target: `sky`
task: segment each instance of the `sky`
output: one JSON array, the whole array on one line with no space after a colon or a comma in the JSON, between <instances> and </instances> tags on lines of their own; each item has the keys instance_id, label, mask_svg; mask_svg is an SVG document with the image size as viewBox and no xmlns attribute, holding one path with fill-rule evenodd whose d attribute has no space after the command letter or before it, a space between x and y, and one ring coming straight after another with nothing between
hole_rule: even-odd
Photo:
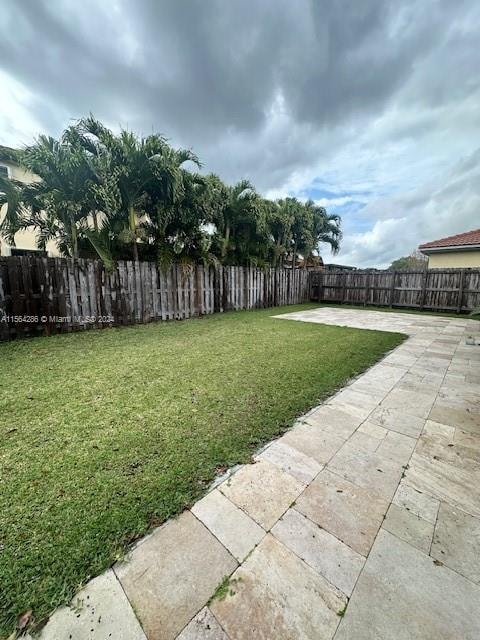
<instances>
[{"instance_id":1,"label":"sky","mask_svg":"<svg viewBox=\"0 0 480 640\"><path fill-rule=\"evenodd\" d=\"M325 248L323 260L362 267L386 267L397 257L410 254L420 243L480 227L480 3L476 0L107 0L2 0L0 19L0 144L15 146L29 144L40 132L58 136L69 123L91 112L112 128L126 127L144 136L154 131L166 135L174 146L191 147L200 157L207 172L213 171L230 183L248 177L266 197L294 196L312 199L342 216L344 236L341 252L333 258Z\"/></svg>"}]
</instances>

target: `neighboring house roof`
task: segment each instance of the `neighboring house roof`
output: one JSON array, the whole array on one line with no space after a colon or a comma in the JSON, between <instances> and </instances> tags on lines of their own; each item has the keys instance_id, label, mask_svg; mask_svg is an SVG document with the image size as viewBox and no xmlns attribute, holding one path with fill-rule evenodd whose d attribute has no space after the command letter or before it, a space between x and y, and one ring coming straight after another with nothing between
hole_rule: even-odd
<instances>
[{"instance_id":1,"label":"neighboring house roof","mask_svg":"<svg viewBox=\"0 0 480 640\"><path fill-rule=\"evenodd\" d=\"M470 231L419 245L419 249L426 254L430 251L437 251L446 250L450 251L457 250L468 250L480 248L480 229Z\"/></svg>"},{"instance_id":2,"label":"neighboring house roof","mask_svg":"<svg viewBox=\"0 0 480 640\"><path fill-rule=\"evenodd\" d=\"M311 257L307 259L306 264L307 267L316 267L323 266L324 262L321 256L311 256ZM305 259L302 257L299 261L298 266L300 267L304 267L305 265Z\"/></svg>"}]
</instances>

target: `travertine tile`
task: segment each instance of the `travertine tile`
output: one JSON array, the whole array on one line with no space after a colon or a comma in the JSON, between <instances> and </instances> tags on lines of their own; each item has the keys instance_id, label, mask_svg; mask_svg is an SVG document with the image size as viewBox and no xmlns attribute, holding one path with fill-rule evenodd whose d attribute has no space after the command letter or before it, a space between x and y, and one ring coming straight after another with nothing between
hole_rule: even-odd
<instances>
[{"instance_id":1,"label":"travertine tile","mask_svg":"<svg viewBox=\"0 0 480 640\"><path fill-rule=\"evenodd\" d=\"M372 453L376 451L381 444L381 440L362 431L361 432L360 428L348 439L348 445L353 448L364 451L368 453Z\"/></svg>"},{"instance_id":2,"label":"travertine tile","mask_svg":"<svg viewBox=\"0 0 480 640\"><path fill-rule=\"evenodd\" d=\"M399 538L428 554L431 546L434 528L433 524L427 521L408 510L393 503L389 509L382 525L382 527Z\"/></svg>"},{"instance_id":3,"label":"travertine tile","mask_svg":"<svg viewBox=\"0 0 480 640\"><path fill-rule=\"evenodd\" d=\"M480 400L477 394L473 394L463 389L459 389L449 390L444 387L439 393L433 407L441 409L446 408L454 410L463 411L469 414L473 417L477 416L477 421L480 426ZM457 424L456 426L461 426Z\"/></svg>"},{"instance_id":4,"label":"travertine tile","mask_svg":"<svg viewBox=\"0 0 480 640\"><path fill-rule=\"evenodd\" d=\"M396 367L391 364L385 364L381 362L375 365L359 378L365 383L374 384L378 388L389 390L405 377L405 367Z\"/></svg>"},{"instance_id":5,"label":"travertine tile","mask_svg":"<svg viewBox=\"0 0 480 640\"><path fill-rule=\"evenodd\" d=\"M432 558L382 529L377 538L361 574L349 604L335 636L335 640L475 640L480 637L480 616L475 614L480 604L480 587L444 566L437 566Z\"/></svg>"},{"instance_id":6,"label":"travertine tile","mask_svg":"<svg viewBox=\"0 0 480 640\"><path fill-rule=\"evenodd\" d=\"M381 404L381 408L387 408L401 410L406 413L421 418L427 418L432 407L435 397L435 392L424 393L394 388L387 396Z\"/></svg>"},{"instance_id":7,"label":"travertine tile","mask_svg":"<svg viewBox=\"0 0 480 640\"><path fill-rule=\"evenodd\" d=\"M229 640L219 624L208 607L204 607L190 622L184 630L177 636L177 640Z\"/></svg>"},{"instance_id":8,"label":"travertine tile","mask_svg":"<svg viewBox=\"0 0 480 640\"><path fill-rule=\"evenodd\" d=\"M421 517L431 523L435 525L440 502L439 500L408 485L408 484L402 480L393 499L393 503L399 506L409 510L416 515Z\"/></svg>"},{"instance_id":9,"label":"travertine tile","mask_svg":"<svg viewBox=\"0 0 480 640\"><path fill-rule=\"evenodd\" d=\"M238 561L242 561L254 547L258 544L266 532L244 512L236 506L217 489L209 493L192 507L192 512L220 541Z\"/></svg>"},{"instance_id":10,"label":"travertine tile","mask_svg":"<svg viewBox=\"0 0 480 640\"><path fill-rule=\"evenodd\" d=\"M332 407L327 404L321 406L314 411L309 413L305 418L305 422L316 427L318 427L336 437L345 440L354 432L361 422L361 418L357 418L348 413L342 412L336 407Z\"/></svg>"},{"instance_id":11,"label":"travertine tile","mask_svg":"<svg viewBox=\"0 0 480 640\"><path fill-rule=\"evenodd\" d=\"M351 415L356 418L360 419L360 422L364 420L369 416L375 405L369 406L363 406L359 404L353 403L348 403L342 400L338 397L335 397L328 401L328 406L333 407L338 410Z\"/></svg>"},{"instance_id":12,"label":"travertine tile","mask_svg":"<svg viewBox=\"0 0 480 640\"><path fill-rule=\"evenodd\" d=\"M441 423L431 420L427 420L424 427L423 434L424 438L421 439L422 441L431 438L440 438L439 442L444 444L443 440L447 440L447 444L453 443L454 441L456 431L455 427L449 426L451 425Z\"/></svg>"},{"instance_id":13,"label":"travertine tile","mask_svg":"<svg viewBox=\"0 0 480 640\"><path fill-rule=\"evenodd\" d=\"M374 406L383 400L394 385L393 385L387 390L379 387L376 382L369 382L361 377L345 388L345 392L353 392L362 396L366 396L369 400L363 402L366 407ZM353 397L346 401L352 403Z\"/></svg>"},{"instance_id":14,"label":"travertine tile","mask_svg":"<svg viewBox=\"0 0 480 640\"><path fill-rule=\"evenodd\" d=\"M480 518L480 472L476 463L458 458L455 463L447 459L448 454L446 448L442 449L428 441L424 440L421 446L417 445L420 453L414 452L405 475L407 483L420 491L424 492L440 500L448 502L475 516ZM435 452L440 449L441 453L445 452L444 460Z\"/></svg>"},{"instance_id":15,"label":"travertine tile","mask_svg":"<svg viewBox=\"0 0 480 640\"><path fill-rule=\"evenodd\" d=\"M124 592L113 571L111 569L93 580L73 598L71 607L62 607L58 609L39 635L35 635L35 640L103 640L113 638L120 640L146 640L146 637Z\"/></svg>"},{"instance_id":16,"label":"travertine tile","mask_svg":"<svg viewBox=\"0 0 480 640\"><path fill-rule=\"evenodd\" d=\"M321 429L317 429L307 424L302 424L293 428L282 437L282 442L294 448L317 461L321 465L329 461L344 443L344 439L336 436L331 433Z\"/></svg>"},{"instance_id":17,"label":"travertine tile","mask_svg":"<svg viewBox=\"0 0 480 640\"><path fill-rule=\"evenodd\" d=\"M480 435L480 413L472 412L462 409L451 407L444 404L440 404L436 403L431 410L429 417L431 420L450 425L475 434Z\"/></svg>"},{"instance_id":18,"label":"travertine tile","mask_svg":"<svg viewBox=\"0 0 480 640\"><path fill-rule=\"evenodd\" d=\"M383 360L384 363L390 363L398 366L402 366L406 368L406 369L412 366L417 362L418 358L416 355L412 355L407 353L402 354L398 354L395 351Z\"/></svg>"},{"instance_id":19,"label":"travertine tile","mask_svg":"<svg viewBox=\"0 0 480 640\"><path fill-rule=\"evenodd\" d=\"M368 421L383 427L383 428L394 431L412 437L419 437L425 423L425 419L411 415L404 410L400 409L387 408L381 405L370 414Z\"/></svg>"},{"instance_id":20,"label":"travertine tile","mask_svg":"<svg viewBox=\"0 0 480 640\"><path fill-rule=\"evenodd\" d=\"M447 566L480 585L480 519L472 516L460 510L445 503L441 503L434 535L431 555L442 562Z\"/></svg>"},{"instance_id":21,"label":"travertine tile","mask_svg":"<svg viewBox=\"0 0 480 640\"><path fill-rule=\"evenodd\" d=\"M343 543L334 536L311 521L305 516L294 509L290 509L276 524L272 530L272 534L290 549L295 552L298 556L335 586L349 597L365 561L364 557Z\"/></svg>"},{"instance_id":22,"label":"travertine tile","mask_svg":"<svg viewBox=\"0 0 480 640\"><path fill-rule=\"evenodd\" d=\"M378 439L380 445L380 441L383 440L388 432L388 430L368 420L363 422L358 429L358 432L365 433L368 435Z\"/></svg>"},{"instance_id":23,"label":"travertine tile","mask_svg":"<svg viewBox=\"0 0 480 640\"><path fill-rule=\"evenodd\" d=\"M211 606L212 611L224 630L232 640L250 640L254 638L285 640L316 638L332 638L340 620L339 614L346 604L345 596L269 533L242 566L232 576L231 588L224 599L214 600Z\"/></svg>"},{"instance_id":24,"label":"travertine tile","mask_svg":"<svg viewBox=\"0 0 480 640\"><path fill-rule=\"evenodd\" d=\"M466 455L480 464L480 433L479 435L466 432L460 429L456 429L454 437L454 446L461 446L462 455Z\"/></svg>"},{"instance_id":25,"label":"travertine tile","mask_svg":"<svg viewBox=\"0 0 480 640\"><path fill-rule=\"evenodd\" d=\"M325 469L319 475L298 499L295 504L295 509L305 515L311 520L335 536L340 540L362 555L367 555L374 540L390 501L377 493L373 493L348 481Z\"/></svg>"},{"instance_id":26,"label":"travertine tile","mask_svg":"<svg viewBox=\"0 0 480 640\"><path fill-rule=\"evenodd\" d=\"M377 453L368 453L356 447L354 443L347 442L332 459L328 465L328 469L350 481L368 490L382 495L388 499L393 497L403 472L402 465L387 458L382 457Z\"/></svg>"},{"instance_id":27,"label":"travertine tile","mask_svg":"<svg viewBox=\"0 0 480 640\"><path fill-rule=\"evenodd\" d=\"M118 563L115 567L115 571L141 622L148 640L169 640L175 638L183 628L206 603L224 577L233 572L237 565L235 560L213 535L194 515L187 511L174 520L170 520L134 549L124 562Z\"/></svg>"},{"instance_id":28,"label":"travertine tile","mask_svg":"<svg viewBox=\"0 0 480 640\"><path fill-rule=\"evenodd\" d=\"M393 431L389 431L384 440L381 442L376 451L378 455L399 463L405 465L410 458L415 447L416 441L415 439L410 437Z\"/></svg>"},{"instance_id":29,"label":"travertine tile","mask_svg":"<svg viewBox=\"0 0 480 640\"><path fill-rule=\"evenodd\" d=\"M444 379L444 375L431 373L426 375L424 374L415 373L414 368L411 368L404 376L398 384L396 388L406 390L413 391L424 390L433 392L438 391Z\"/></svg>"},{"instance_id":30,"label":"travertine tile","mask_svg":"<svg viewBox=\"0 0 480 640\"><path fill-rule=\"evenodd\" d=\"M252 465L245 465L228 480L219 486L219 490L228 498L243 510L266 530L270 529L273 525L295 500L306 486L265 459Z\"/></svg>"},{"instance_id":31,"label":"travertine tile","mask_svg":"<svg viewBox=\"0 0 480 640\"><path fill-rule=\"evenodd\" d=\"M269 446L256 457L257 460L267 460L305 484L309 483L321 470L324 467L314 459L286 443L283 437L269 445Z\"/></svg>"}]
</instances>

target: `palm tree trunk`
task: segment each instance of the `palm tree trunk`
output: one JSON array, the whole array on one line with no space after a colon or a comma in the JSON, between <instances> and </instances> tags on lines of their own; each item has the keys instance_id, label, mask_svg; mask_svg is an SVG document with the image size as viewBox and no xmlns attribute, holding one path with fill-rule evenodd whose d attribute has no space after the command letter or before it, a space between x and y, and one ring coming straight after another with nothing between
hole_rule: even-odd
<instances>
[{"instance_id":1,"label":"palm tree trunk","mask_svg":"<svg viewBox=\"0 0 480 640\"><path fill-rule=\"evenodd\" d=\"M293 252L292 265L292 269L295 269L296 267L296 262L297 246L296 241L293 246Z\"/></svg>"},{"instance_id":2,"label":"palm tree trunk","mask_svg":"<svg viewBox=\"0 0 480 640\"><path fill-rule=\"evenodd\" d=\"M78 233L75 222L73 219L71 222L71 234L72 250L72 254L75 259L79 257L78 242Z\"/></svg>"},{"instance_id":3,"label":"palm tree trunk","mask_svg":"<svg viewBox=\"0 0 480 640\"><path fill-rule=\"evenodd\" d=\"M222 264L224 261L227 253L230 235L230 225L228 224L226 225L225 234L223 239L222 250L222 256L221 254L222 260Z\"/></svg>"},{"instance_id":4,"label":"palm tree trunk","mask_svg":"<svg viewBox=\"0 0 480 640\"><path fill-rule=\"evenodd\" d=\"M134 207L131 204L128 211L129 225L129 229L132 235L132 240L133 260L137 262L139 260L137 240L136 237L136 215Z\"/></svg>"},{"instance_id":5,"label":"palm tree trunk","mask_svg":"<svg viewBox=\"0 0 480 640\"><path fill-rule=\"evenodd\" d=\"M139 260L138 247L136 239L135 238L132 242L133 256L133 260L136 262L140 261Z\"/></svg>"}]
</instances>

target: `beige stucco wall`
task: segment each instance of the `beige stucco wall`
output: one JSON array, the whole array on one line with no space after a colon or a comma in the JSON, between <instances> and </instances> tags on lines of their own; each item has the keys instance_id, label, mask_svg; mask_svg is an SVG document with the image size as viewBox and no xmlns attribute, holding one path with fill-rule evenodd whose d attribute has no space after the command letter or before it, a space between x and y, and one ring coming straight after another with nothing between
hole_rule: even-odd
<instances>
[{"instance_id":1,"label":"beige stucco wall","mask_svg":"<svg viewBox=\"0 0 480 640\"><path fill-rule=\"evenodd\" d=\"M439 252L429 255L428 268L480 268L480 250L477 251Z\"/></svg>"},{"instance_id":2,"label":"beige stucco wall","mask_svg":"<svg viewBox=\"0 0 480 640\"><path fill-rule=\"evenodd\" d=\"M33 228L18 232L15 236L15 248L19 249L32 250L37 249L36 238L36 234ZM38 176L23 170L15 164L1 160L0 164L8 167L10 178L23 182L28 183L34 182L39 180ZM4 238L0 237L0 256L7 256L11 254L11 247ZM49 241L46 248L48 255L52 257L59 256L60 254L54 241ZM0 223L2 222L8 206L4 205L0 210Z\"/></svg>"}]
</instances>

